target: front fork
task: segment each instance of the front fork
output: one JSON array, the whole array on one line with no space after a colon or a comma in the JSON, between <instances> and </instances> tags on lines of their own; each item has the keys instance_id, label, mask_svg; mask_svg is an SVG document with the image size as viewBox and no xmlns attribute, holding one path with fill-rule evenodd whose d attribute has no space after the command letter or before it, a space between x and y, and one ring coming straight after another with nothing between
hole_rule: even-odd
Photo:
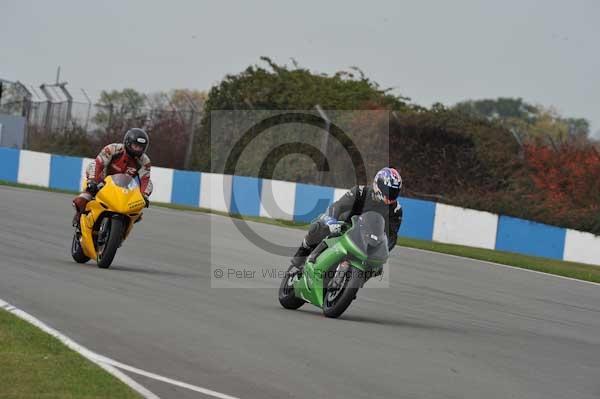
<instances>
[{"instance_id":1,"label":"front fork","mask_svg":"<svg viewBox=\"0 0 600 399\"><path fill-rule=\"evenodd\" d=\"M347 274L350 270L351 266L348 260L344 260L339 263L335 270L334 275L331 281L330 287L326 287L331 289L337 290L341 287L344 281Z\"/></svg>"},{"instance_id":2,"label":"front fork","mask_svg":"<svg viewBox=\"0 0 600 399\"><path fill-rule=\"evenodd\" d=\"M360 271L363 277L361 283L361 289L367 281L371 278L381 276L383 273L383 265L381 265L377 268L366 267L362 262L356 259L351 258L349 261L349 267L353 267Z\"/></svg>"},{"instance_id":3,"label":"front fork","mask_svg":"<svg viewBox=\"0 0 600 399\"><path fill-rule=\"evenodd\" d=\"M112 217L108 216L103 218L99 227L97 238L97 243L98 247L104 245L108 237L110 230L108 226L111 221L110 218Z\"/></svg>"}]
</instances>

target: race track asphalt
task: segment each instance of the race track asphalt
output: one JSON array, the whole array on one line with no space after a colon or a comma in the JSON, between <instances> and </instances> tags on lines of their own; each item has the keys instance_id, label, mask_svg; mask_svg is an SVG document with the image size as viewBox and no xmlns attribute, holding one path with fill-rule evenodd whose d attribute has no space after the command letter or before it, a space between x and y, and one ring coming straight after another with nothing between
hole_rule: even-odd
<instances>
[{"instance_id":1,"label":"race track asphalt","mask_svg":"<svg viewBox=\"0 0 600 399\"><path fill-rule=\"evenodd\" d=\"M277 300L276 279L257 277L233 282L210 281L216 267L229 268L284 266L286 258L269 254L249 243L228 217L151 207L117 254L112 269L100 270L93 263L75 264L70 257L72 211L68 195L1 186L0 191L0 298L30 313L95 352L140 369L241 398L485 398L596 399L600 397L600 286L481 262L397 247L390 262L390 287L363 289L346 313L338 320L325 319L317 308L307 305L296 311L283 310ZM289 246L299 242L303 231L250 222L249 226L263 237ZM132 374L133 378L163 398L204 398L202 394ZM247 288L222 288L242 284Z\"/></svg>"}]
</instances>

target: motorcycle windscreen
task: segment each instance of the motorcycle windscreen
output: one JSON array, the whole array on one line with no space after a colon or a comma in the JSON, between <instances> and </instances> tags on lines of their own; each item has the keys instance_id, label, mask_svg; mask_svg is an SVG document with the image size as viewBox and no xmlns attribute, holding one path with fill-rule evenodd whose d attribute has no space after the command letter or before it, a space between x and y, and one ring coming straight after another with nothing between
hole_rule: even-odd
<instances>
[{"instance_id":1,"label":"motorcycle windscreen","mask_svg":"<svg viewBox=\"0 0 600 399\"><path fill-rule=\"evenodd\" d=\"M376 212L370 211L358 216L353 216L353 222L354 228L348 232L348 236L353 242L363 253L367 254L368 260L378 262L385 262L389 256L387 236L385 232L385 221L382 215Z\"/></svg>"},{"instance_id":2,"label":"motorcycle windscreen","mask_svg":"<svg viewBox=\"0 0 600 399\"><path fill-rule=\"evenodd\" d=\"M122 188L133 189L139 186L137 179L129 175L125 174L116 174L111 176L113 183L117 186Z\"/></svg>"}]
</instances>

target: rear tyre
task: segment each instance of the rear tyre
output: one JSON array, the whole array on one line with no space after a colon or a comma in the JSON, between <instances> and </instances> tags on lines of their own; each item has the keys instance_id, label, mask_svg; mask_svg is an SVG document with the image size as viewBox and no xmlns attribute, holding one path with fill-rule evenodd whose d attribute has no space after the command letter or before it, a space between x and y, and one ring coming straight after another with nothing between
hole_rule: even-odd
<instances>
[{"instance_id":1,"label":"rear tyre","mask_svg":"<svg viewBox=\"0 0 600 399\"><path fill-rule=\"evenodd\" d=\"M296 281L296 274L290 274L289 271L293 266L290 266L284 277L280 286L278 298L280 303L284 308L293 310L297 309L303 305L305 301L301 299L296 297L294 291L293 282Z\"/></svg>"},{"instance_id":2,"label":"rear tyre","mask_svg":"<svg viewBox=\"0 0 600 399\"><path fill-rule=\"evenodd\" d=\"M91 259L85 255L81 246L80 240L81 236L77 229L74 233L72 241L71 254L73 259L78 263L85 263Z\"/></svg>"},{"instance_id":3,"label":"rear tyre","mask_svg":"<svg viewBox=\"0 0 600 399\"><path fill-rule=\"evenodd\" d=\"M122 220L118 218L110 218L107 222L106 226L105 241L103 244L98 246L97 257L97 264L99 268L109 268L113 260L117 250L122 240L123 224Z\"/></svg>"},{"instance_id":4,"label":"rear tyre","mask_svg":"<svg viewBox=\"0 0 600 399\"><path fill-rule=\"evenodd\" d=\"M362 277L357 269L351 267L340 275L337 273L327 278L324 283L324 290L323 313L326 317L333 318L338 318L348 308L352 301L356 298L356 294L362 283ZM335 278L339 278L336 285Z\"/></svg>"}]
</instances>

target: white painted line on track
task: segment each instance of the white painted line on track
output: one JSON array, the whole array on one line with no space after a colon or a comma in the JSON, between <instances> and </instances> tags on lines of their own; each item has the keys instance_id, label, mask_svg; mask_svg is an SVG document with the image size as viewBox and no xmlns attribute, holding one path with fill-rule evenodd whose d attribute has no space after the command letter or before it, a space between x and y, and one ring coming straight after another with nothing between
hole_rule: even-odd
<instances>
[{"instance_id":1,"label":"white painted line on track","mask_svg":"<svg viewBox=\"0 0 600 399\"><path fill-rule=\"evenodd\" d=\"M120 369L152 379L187 389L220 399L239 399L239 398L221 393L212 390L189 384L135 368L98 354L77 343L70 338L56 330L30 314L0 299L0 309L3 309L28 322L43 331L56 338L66 346L94 363L127 385L145 398L150 399L161 399L156 395L132 379L120 370Z\"/></svg>"},{"instance_id":2,"label":"white painted line on track","mask_svg":"<svg viewBox=\"0 0 600 399\"><path fill-rule=\"evenodd\" d=\"M201 393L205 395L221 399L239 399L239 398L190 384L176 380L130 366L100 355L95 355L98 356L98 360L102 362L132 373L137 374L152 379L163 382L197 392Z\"/></svg>"},{"instance_id":3,"label":"white painted line on track","mask_svg":"<svg viewBox=\"0 0 600 399\"><path fill-rule=\"evenodd\" d=\"M473 261L496 266L499 266L513 270L517 270L543 275L547 277L557 278L576 282L589 284L597 286L600 285L600 283L593 282L585 280L582 280L564 276L533 270L515 266L509 265L483 260L455 255L439 252L416 248L402 246L398 245L401 248L410 250L443 256L456 258L460 259Z\"/></svg>"},{"instance_id":4,"label":"white painted line on track","mask_svg":"<svg viewBox=\"0 0 600 399\"><path fill-rule=\"evenodd\" d=\"M0 299L0 308L1 308L28 322L43 331L56 338L68 347L99 366L106 371L130 387L144 397L150 399L160 399L159 397L111 365L100 362L94 357L95 353L84 347L41 321L23 310L19 309Z\"/></svg>"}]
</instances>

